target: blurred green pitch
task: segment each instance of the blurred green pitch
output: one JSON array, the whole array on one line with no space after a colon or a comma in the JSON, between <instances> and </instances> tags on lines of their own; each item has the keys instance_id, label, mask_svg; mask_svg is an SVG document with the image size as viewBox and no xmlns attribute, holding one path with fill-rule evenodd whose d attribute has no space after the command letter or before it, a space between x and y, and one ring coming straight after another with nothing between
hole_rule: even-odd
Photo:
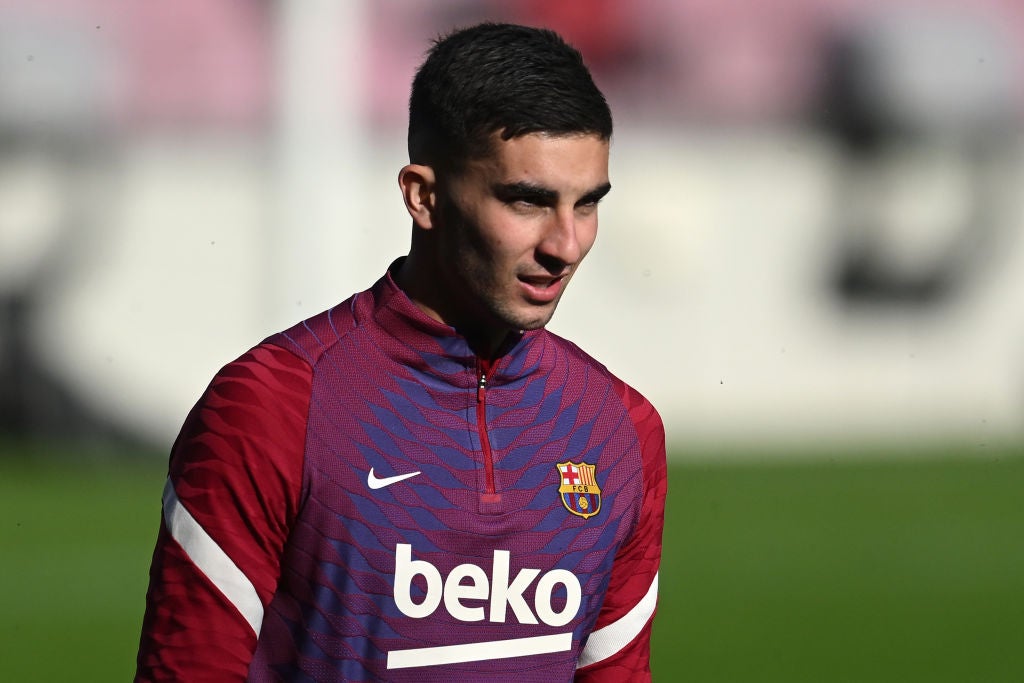
<instances>
[{"instance_id":1,"label":"blurred green pitch","mask_svg":"<svg viewBox=\"0 0 1024 683\"><path fill-rule=\"evenodd\" d=\"M981 682L1024 681L1024 450L972 448L857 462L840 457L799 464L753 464L755 457L674 464L670 469L670 488L653 665L656 680L698 682ZM0 681L110 681L131 679L165 472L164 458L86 457L72 463L73 447L59 454L0 442Z\"/></svg>"}]
</instances>

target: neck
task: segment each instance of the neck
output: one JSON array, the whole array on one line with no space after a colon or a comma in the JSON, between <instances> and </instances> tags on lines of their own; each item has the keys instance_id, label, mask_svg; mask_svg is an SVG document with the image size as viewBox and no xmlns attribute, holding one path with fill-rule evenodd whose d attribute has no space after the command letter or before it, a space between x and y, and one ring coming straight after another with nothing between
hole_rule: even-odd
<instances>
[{"instance_id":1,"label":"neck","mask_svg":"<svg viewBox=\"0 0 1024 683\"><path fill-rule=\"evenodd\" d=\"M415 305L431 318L452 327L465 338L470 347L479 358L492 359L499 357L511 341L518 335L504 327L490 326L483 322L482 317L456 313L458 306L443 294L436 284L440 276L424 268L420 259L412 251L391 274L394 281L405 293Z\"/></svg>"}]
</instances>

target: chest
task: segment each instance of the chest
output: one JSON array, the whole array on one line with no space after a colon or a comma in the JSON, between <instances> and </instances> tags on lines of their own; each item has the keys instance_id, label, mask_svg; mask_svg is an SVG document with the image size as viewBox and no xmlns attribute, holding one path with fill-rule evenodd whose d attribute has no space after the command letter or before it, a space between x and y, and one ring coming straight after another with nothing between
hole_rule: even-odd
<instances>
[{"instance_id":1,"label":"chest","mask_svg":"<svg viewBox=\"0 0 1024 683\"><path fill-rule=\"evenodd\" d=\"M494 570L496 551L507 552L513 577L520 567L546 572L562 568L583 577L602 575L634 523L642 495L639 449L632 424L609 386L590 376L571 381L557 373L532 372L480 387L471 368L444 378L403 368L379 368L370 381L360 369L339 367L314 381L306 439L304 491L310 524L327 531L338 549L385 552L393 565L398 546L410 546L410 555L432 561L442 575L467 562Z\"/></svg>"}]
</instances>

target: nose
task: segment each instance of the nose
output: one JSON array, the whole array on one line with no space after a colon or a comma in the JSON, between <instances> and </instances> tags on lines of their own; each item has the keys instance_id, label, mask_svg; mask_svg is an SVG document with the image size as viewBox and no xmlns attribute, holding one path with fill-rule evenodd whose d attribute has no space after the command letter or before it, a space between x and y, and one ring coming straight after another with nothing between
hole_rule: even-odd
<instances>
[{"instance_id":1,"label":"nose","mask_svg":"<svg viewBox=\"0 0 1024 683\"><path fill-rule=\"evenodd\" d=\"M579 238L577 220L579 220L571 206L564 209L560 207L553 213L543 238L538 247L539 254L547 260L556 261L559 266L573 266L581 260L583 251Z\"/></svg>"}]
</instances>

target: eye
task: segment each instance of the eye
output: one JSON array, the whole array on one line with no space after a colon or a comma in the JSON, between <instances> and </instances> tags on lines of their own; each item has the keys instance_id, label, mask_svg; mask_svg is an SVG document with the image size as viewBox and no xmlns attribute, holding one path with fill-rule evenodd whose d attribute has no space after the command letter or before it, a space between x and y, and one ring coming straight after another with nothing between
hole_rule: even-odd
<instances>
[{"instance_id":1,"label":"eye","mask_svg":"<svg viewBox=\"0 0 1024 683\"><path fill-rule=\"evenodd\" d=\"M545 207L534 198L517 198L507 200L506 203L513 210L520 213L532 213L543 210Z\"/></svg>"}]
</instances>

